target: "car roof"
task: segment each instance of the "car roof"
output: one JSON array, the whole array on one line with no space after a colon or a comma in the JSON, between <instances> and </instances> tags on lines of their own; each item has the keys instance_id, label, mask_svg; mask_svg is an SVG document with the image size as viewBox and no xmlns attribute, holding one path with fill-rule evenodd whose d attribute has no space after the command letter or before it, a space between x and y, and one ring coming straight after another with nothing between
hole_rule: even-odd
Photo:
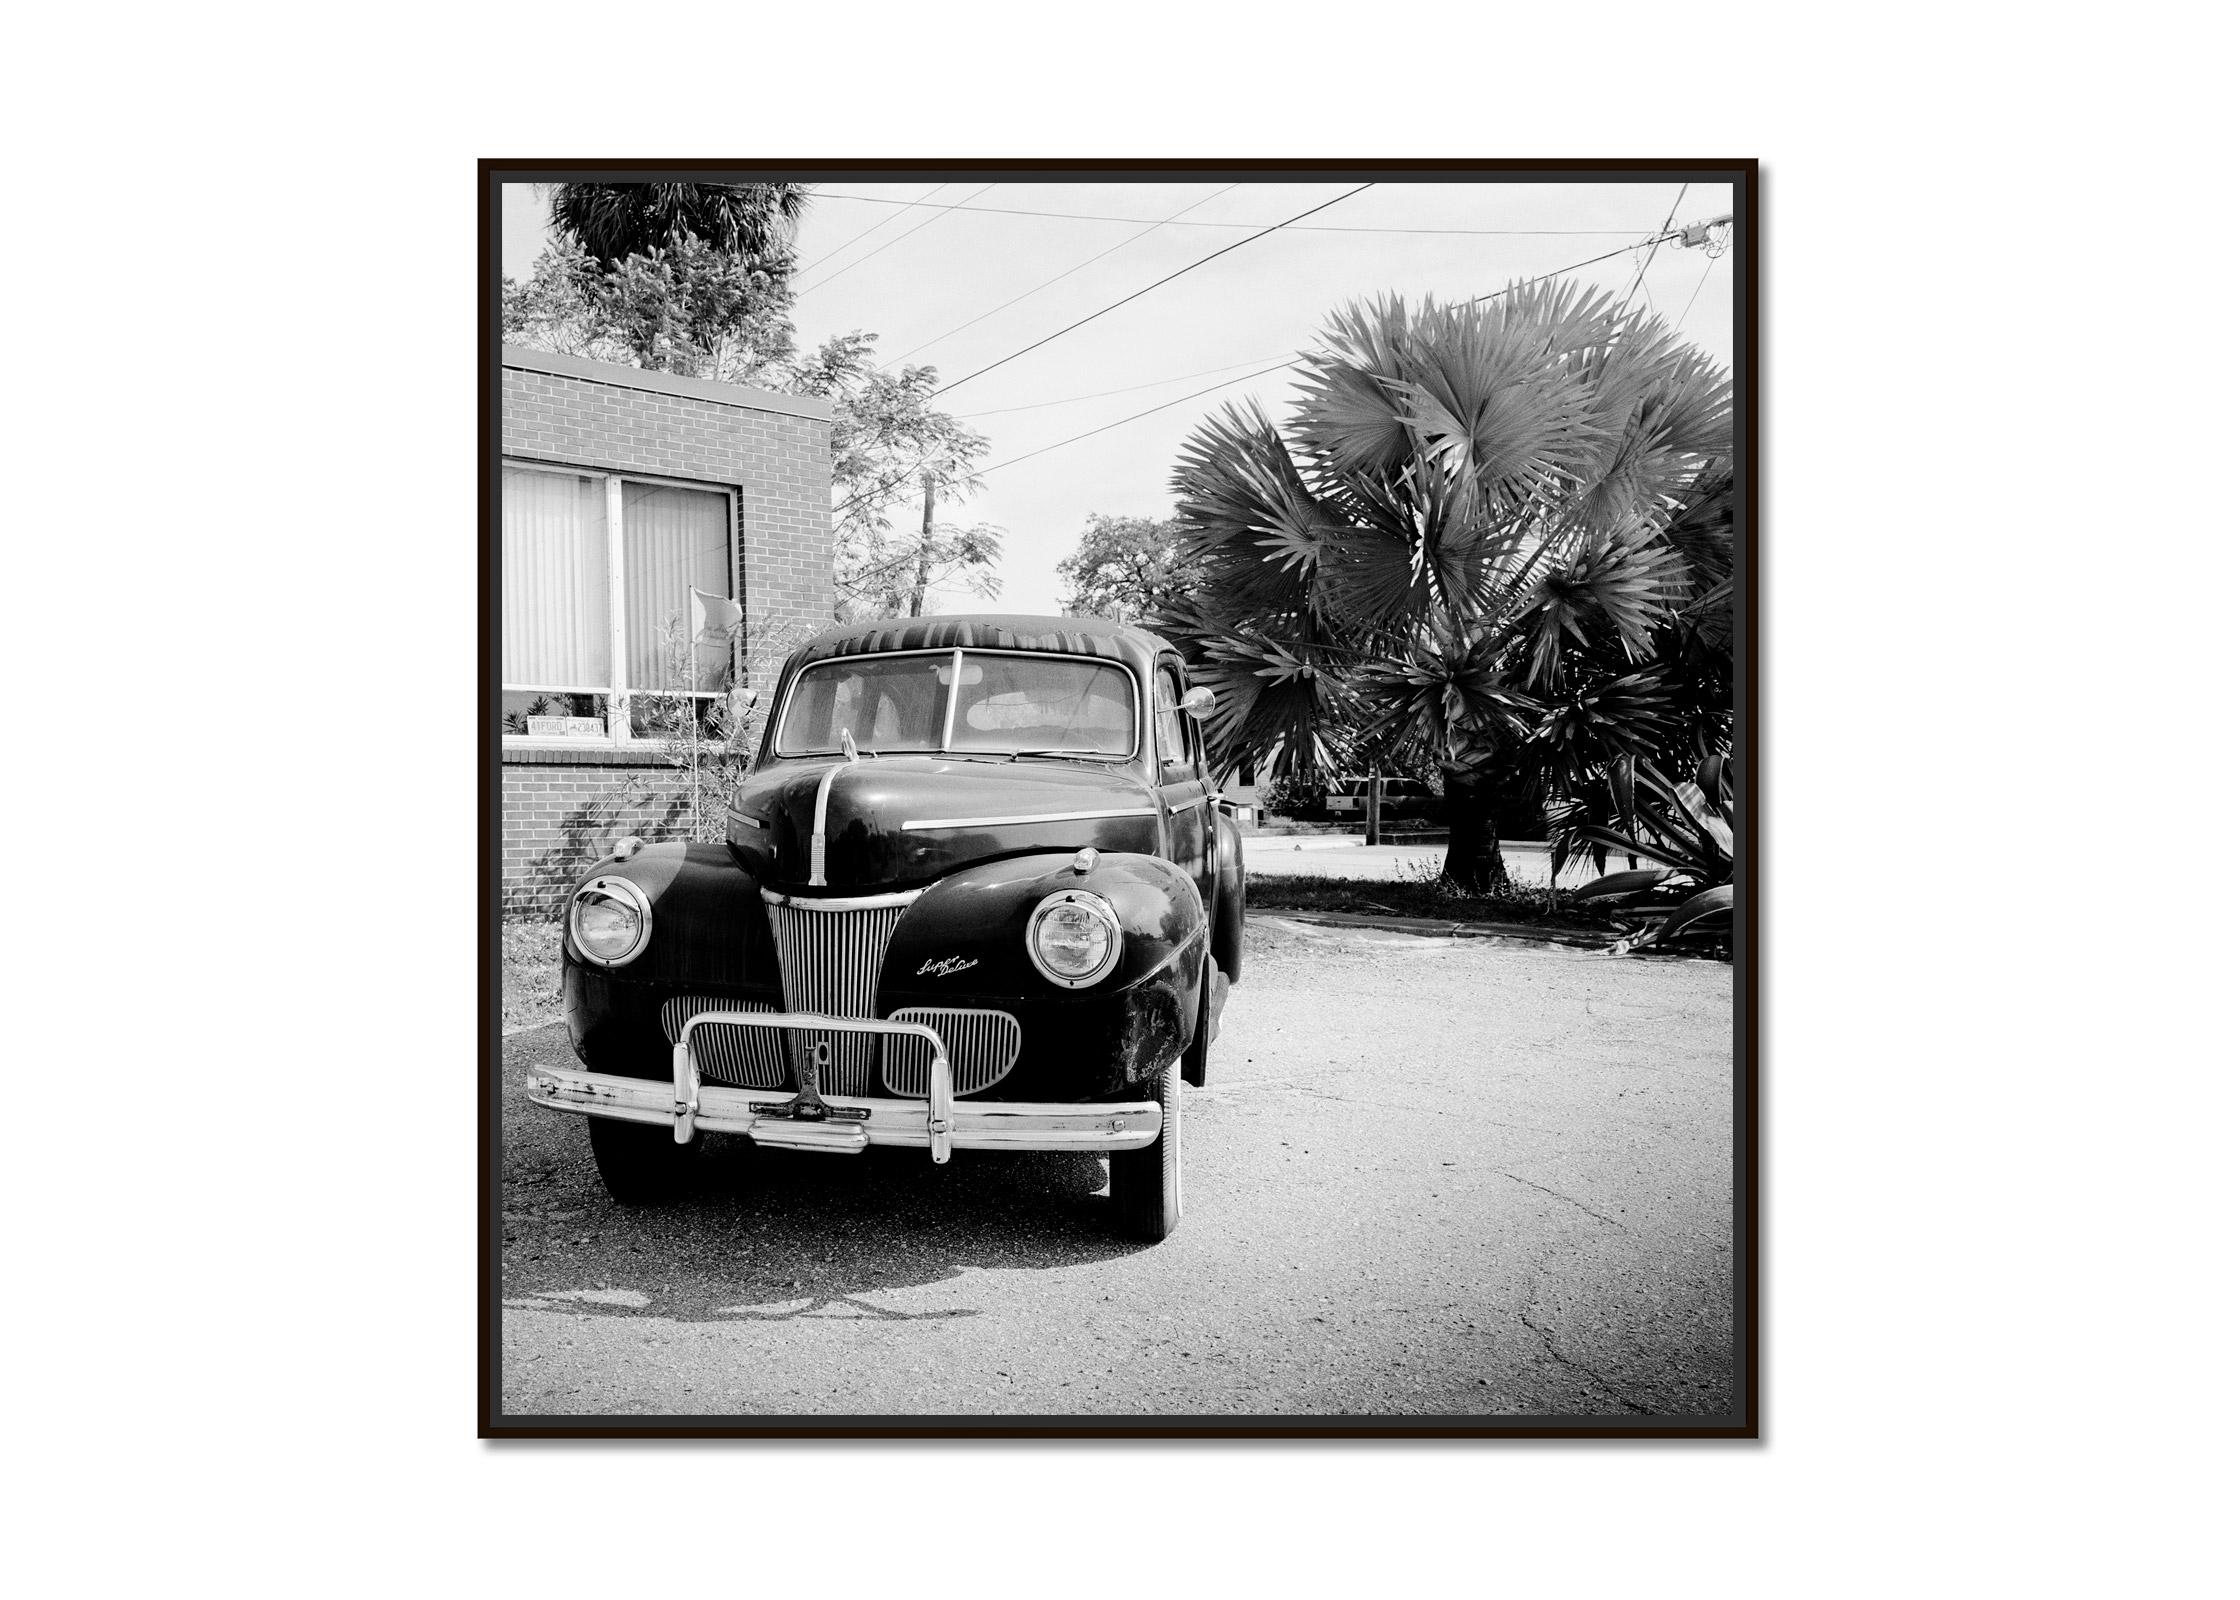
<instances>
[{"instance_id":1,"label":"car roof","mask_svg":"<svg viewBox=\"0 0 2240 1600\"><path fill-rule=\"evenodd\" d=\"M813 662L836 657L924 650L959 649L1011 650L1099 657L1119 661L1147 674L1161 656L1174 648L1157 635L1140 628L1093 617L985 613L892 618L837 627L820 634L795 651L786 664L786 676Z\"/></svg>"}]
</instances>

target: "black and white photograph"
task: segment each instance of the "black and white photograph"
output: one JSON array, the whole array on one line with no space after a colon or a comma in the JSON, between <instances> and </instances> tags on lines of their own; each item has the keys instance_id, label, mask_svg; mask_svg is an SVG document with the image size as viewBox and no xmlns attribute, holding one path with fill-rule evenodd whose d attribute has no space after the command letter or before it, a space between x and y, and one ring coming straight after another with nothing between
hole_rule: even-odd
<instances>
[{"instance_id":1,"label":"black and white photograph","mask_svg":"<svg viewBox=\"0 0 2240 1600\"><path fill-rule=\"evenodd\" d=\"M771 169L485 161L482 169L483 1433L1756 1434L1752 949L1755 163L852 165Z\"/></svg>"}]
</instances>

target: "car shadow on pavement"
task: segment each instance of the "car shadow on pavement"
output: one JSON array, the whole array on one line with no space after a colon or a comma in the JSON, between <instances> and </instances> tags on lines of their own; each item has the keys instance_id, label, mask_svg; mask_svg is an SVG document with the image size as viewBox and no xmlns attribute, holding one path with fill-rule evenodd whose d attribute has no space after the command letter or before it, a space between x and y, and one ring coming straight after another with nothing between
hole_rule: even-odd
<instances>
[{"instance_id":1,"label":"car shadow on pavement","mask_svg":"<svg viewBox=\"0 0 2240 1600\"><path fill-rule=\"evenodd\" d=\"M968 1306L898 1307L870 1297L962 1279L969 1269L1028 1270L1102 1261L1149 1247L1110 1233L1103 1161L1087 1154L961 1152L948 1164L936 1166L925 1152L879 1147L846 1157L759 1147L743 1137L703 1134L688 1192L673 1205L628 1208L609 1198L592 1162L583 1118L533 1107L518 1086L525 1067L569 1054L564 1034L553 1028L506 1041L501 1190L502 1300L512 1307L694 1321L790 1321L802 1318L946 1319L978 1314Z\"/></svg>"}]
</instances>

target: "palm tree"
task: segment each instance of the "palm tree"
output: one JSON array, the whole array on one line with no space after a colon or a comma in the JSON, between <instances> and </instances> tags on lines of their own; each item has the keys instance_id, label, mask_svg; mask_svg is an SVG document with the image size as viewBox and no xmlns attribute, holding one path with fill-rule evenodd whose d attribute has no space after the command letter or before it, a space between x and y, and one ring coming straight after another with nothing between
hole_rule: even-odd
<instances>
[{"instance_id":1,"label":"palm tree","mask_svg":"<svg viewBox=\"0 0 2240 1600\"><path fill-rule=\"evenodd\" d=\"M792 236L807 203L808 189L799 183L741 184L609 184L569 183L555 185L550 204L550 224L602 265L610 267L632 255L646 255L690 235L727 254L758 260L776 277L789 271Z\"/></svg>"},{"instance_id":2,"label":"palm tree","mask_svg":"<svg viewBox=\"0 0 2240 1600\"><path fill-rule=\"evenodd\" d=\"M1598 794L1620 827L1629 819L1634 768L1687 735L1661 656L1692 607L1697 645L1711 635L1706 614L1725 604L1714 498L1731 448L1731 380L1647 312L1627 313L1607 295L1552 283L1515 287L1486 302L1412 308L1394 297L1343 309L1305 358L1301 394L1281 431L1257 405L1227 408L1190 437L1173 480L1181 518L1206 566L1197 592L1163 617L1217 697L1208 730L1226 755L1289 770L1392 763L1434 765L1444 773L1452 826L1446 874L1474 891L1507 883L1493 831L1492 789L1504 774L1526 769L1551 800Z\"/></svg>"}]
</instances>

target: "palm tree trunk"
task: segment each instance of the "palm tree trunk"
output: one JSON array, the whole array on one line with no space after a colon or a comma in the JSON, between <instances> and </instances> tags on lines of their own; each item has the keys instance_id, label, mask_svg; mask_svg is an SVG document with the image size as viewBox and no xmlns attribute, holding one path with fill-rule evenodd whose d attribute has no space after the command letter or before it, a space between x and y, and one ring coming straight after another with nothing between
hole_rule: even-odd
<instances>
[{"instance_id":1,"label":"palm tree trunk","mask_svg":"<svg viewBox=\"0 0 2240 1600\"><path fill-rule=\"evenodd\" d=\"M1495 818L1493 785L1486 778L1449 772L1446 784L1446 808L1451 832L1443 876L1458 887L1474 894L1510 894L1513 886L1500 850Z\"/></svg>"}]
</instances>

